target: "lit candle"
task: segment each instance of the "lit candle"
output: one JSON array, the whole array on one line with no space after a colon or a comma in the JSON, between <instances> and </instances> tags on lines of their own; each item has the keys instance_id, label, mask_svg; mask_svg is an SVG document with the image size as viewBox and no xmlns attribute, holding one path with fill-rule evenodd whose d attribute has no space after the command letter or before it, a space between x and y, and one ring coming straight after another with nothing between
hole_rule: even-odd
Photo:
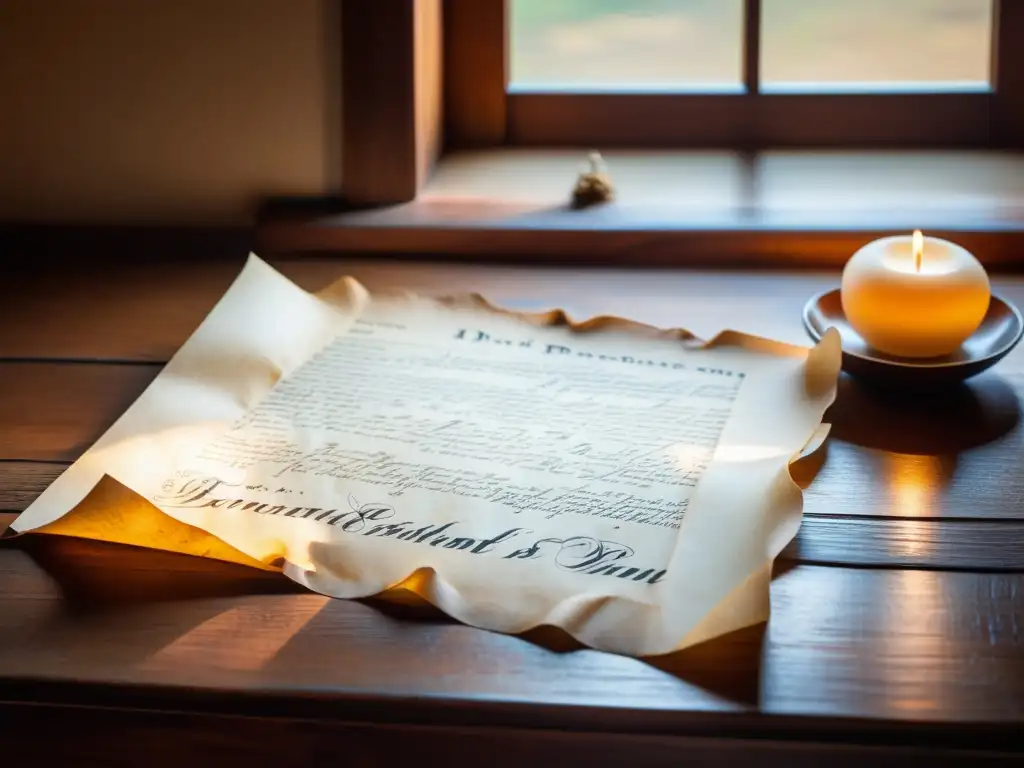
<instances>
[{"instance_id":1,"label":"lit candle","mask_svg":"<svg viewBox=\"0 0 1024 768\"><path fill-rule=\"evenodd\" d=\"M893 356L918 358L935 357L953 353L979 327L987 312L990 299L990 286L987 274L978 260L966 249L945 240L923 236L919 230L912 235L885 238L869 243L854 254L845 267L842 278L841 297L844 314L853 328L875 349Z\"/></svg>"}]
</instances>

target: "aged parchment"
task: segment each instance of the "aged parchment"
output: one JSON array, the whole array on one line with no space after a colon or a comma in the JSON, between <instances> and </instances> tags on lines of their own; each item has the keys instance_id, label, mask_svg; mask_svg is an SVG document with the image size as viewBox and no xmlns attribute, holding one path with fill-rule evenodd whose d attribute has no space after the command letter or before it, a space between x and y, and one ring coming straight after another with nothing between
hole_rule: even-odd
<instances>
[{"instance_id":1,"label":"aged parchment","mask_svg":"<svg viewBox=\"0 0 1024 768\"><path fill-rule=\"evenodd\" d=\"M326 595L354 597L379 593L416 574L416 590L457 620L506 633L553 623L592 647L636 655L661 654L767 618L770 564L800 526L801 494L787 473L789 463L819 431L822 414L834 396L840 358L834 334L810 351L730 332L706 344L682 332L663 332L612 317L573 327L559 314L525 317L492 308L476 296L443 302L410 296L371 297L351 279L312 297L253 257L234 286L139 401L16 521L13 529L75 534L73 520L98 520L94 486L107 474L179 520L228 545L218 556L283 568L286 575Z\"/></svg>"}]
</instances>

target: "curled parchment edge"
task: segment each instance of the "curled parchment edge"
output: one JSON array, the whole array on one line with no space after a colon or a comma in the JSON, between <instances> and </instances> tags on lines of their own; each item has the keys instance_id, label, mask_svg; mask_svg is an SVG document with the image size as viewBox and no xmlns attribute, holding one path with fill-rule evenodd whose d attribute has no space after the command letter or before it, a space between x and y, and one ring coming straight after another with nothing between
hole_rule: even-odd
<instances>
[{"instance_id":1,"label":"curled parchment edge","mask_svg":"<svg viewBox=\"0 0 1024 768\"><path fill-rule=\"evenodd\" d=\"M622 595L578 594L548 603L543 617L536 613L496 616L465 600L458 587L432 566L418 566L400 583L384 585L408 589L407 580L415 579L414 593L461 623L514 635L548 626L556 626L584 645L633 656L661 655L770 618L770 592L767 586L775 558L795 536L802 521L803 492L790 473L790 467L812 444L816 448L823 446L828 430L820 420L835 398L841 358L839 334L830 331L816 347L806 348L727 330L706 342L684 329L662 329L616 316L599 316L576 322L562 309L539 312L520 312L501 308L475 293L428 299L406 291L388 295L377 294L378 298L403 298L408 300L438 302L455 310L464 307L482 309L541 326L563 326L575 333L588 333L611 329L681 341L693 350L732 346L777 357L803 358L803 387L808 397L820 402L816 424L802 446L784 462L772 481L777 488L777 502L771 510L782 522L765 537L766 549L748 574L712 603L713 607L682 636L651 651L642 651L618 630L624 624L649 629L636 631L634 637L648 638L665 605ZM366 574L355 592L347 570L333 572L326 547L319 552L315 574L286 564L286 572L293 579L323 594L346 597L365 597Z\"/></svg>"}]
</instances>

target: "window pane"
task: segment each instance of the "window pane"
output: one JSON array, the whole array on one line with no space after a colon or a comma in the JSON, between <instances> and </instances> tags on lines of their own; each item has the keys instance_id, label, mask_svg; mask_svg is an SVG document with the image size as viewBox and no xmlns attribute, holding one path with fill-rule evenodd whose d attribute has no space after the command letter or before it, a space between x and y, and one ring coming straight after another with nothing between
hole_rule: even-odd
<instances>
[{"instance_id":1,"label":"window pane","mask_svg":"<svg viewBox=\"0 0 1024 768\"><path fill-rule=\"evenodd\" d=\"M770 91L774 85L790 89L804 83L804 90L815 90L815 86L868 87L876 91L917 85L932 90L987 86L990 81L990 57L992 30L992 0L788 0L763 0L761 81Z\"/></svg>"},{"instance_id":2,"label":"window pane","mask_svg":"<svg viewBox=\"0 0 1024 768\"><path fill-rule=\"evenodd\" d=\"M662 90L713 89L735 90L742 81L742 0L510 0L510 79L513 86L524 89L576 91L650 89Z\"/></svg>"}]
</instances>

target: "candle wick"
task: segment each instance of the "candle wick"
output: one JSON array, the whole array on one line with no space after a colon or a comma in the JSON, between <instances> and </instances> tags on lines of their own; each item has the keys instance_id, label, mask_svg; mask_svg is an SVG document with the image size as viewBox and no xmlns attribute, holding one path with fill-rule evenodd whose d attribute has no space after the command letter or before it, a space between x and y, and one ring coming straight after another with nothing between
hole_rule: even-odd
<instances>
[{"instance_id":1,"label":"candle wick","mask_svg":"<svg viewBox=\"0 0 1024 768\"><path fill-rule=\"evenodd\" d=\"M915 253L915 269L917 273L920 273L922 268L923 254L922 250Z\"/></svg>"}]
</instances>

